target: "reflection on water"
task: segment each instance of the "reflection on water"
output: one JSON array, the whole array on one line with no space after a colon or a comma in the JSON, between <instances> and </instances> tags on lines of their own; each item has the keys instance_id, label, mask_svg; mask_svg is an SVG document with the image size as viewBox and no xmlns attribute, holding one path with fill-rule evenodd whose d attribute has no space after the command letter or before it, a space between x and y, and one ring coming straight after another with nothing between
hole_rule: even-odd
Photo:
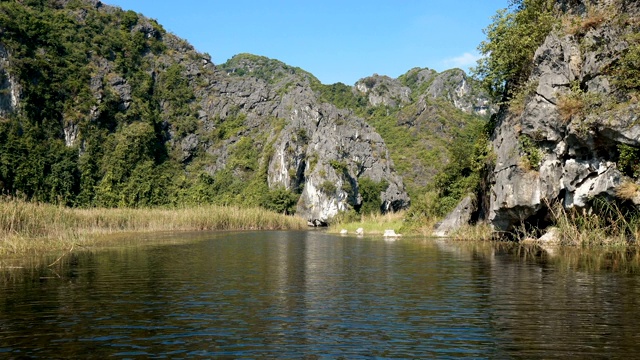
<instances>
[{"instance_id":1,"label":"reflection on water","mask_svg":"<svg viewBox=\"0 0 640 360\"><path fill-rule=\"evenodd\" d=\"M638 254L624 252L592 253L558 249L552 257L541 249L502 244L448 242L428 239L405 239L389 243L377 238L338 237L318 232L257 232L204 234L159 245L73 254L52 268L44 266L4 272L0 287L0 357L162 357L259 357L282 358L321 357L376 357L399 358L459 357L493 358L624 357L638 352L640 328Z\"/></svg>"}]
</instances>

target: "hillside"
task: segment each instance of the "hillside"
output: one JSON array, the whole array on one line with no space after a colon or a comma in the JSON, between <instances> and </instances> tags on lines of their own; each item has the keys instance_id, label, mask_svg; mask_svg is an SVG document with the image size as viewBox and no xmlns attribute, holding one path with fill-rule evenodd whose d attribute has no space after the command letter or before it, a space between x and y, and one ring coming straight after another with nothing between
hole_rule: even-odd
<instances>
[{"instance_id":1,"label":"hillside","mask_svg":"<svg viewBox=\"0 0 640 360\"><path fill-rule=\"evenodd\" d=\"M479 124L475 113L487 111L486 97L477 94L466 75L456 70L438 74L428 69L413 69L398 79L375 76L361 80L353 87L341 84L323 85L310 73L275 60L248 54L239 55L216 67L208 55L196 52L190 44L165 31L161 25L134 12L121 10L94 0L0 2L0 186L4 194L72 206L128 207L209 203L263 206L281 212L295 213L322 224L341 211L395 211L409 206L405 181L411 194L419 194L427 189L451 157L450 144L466 135L467 124Z\"/></svg>"}]
</instances>

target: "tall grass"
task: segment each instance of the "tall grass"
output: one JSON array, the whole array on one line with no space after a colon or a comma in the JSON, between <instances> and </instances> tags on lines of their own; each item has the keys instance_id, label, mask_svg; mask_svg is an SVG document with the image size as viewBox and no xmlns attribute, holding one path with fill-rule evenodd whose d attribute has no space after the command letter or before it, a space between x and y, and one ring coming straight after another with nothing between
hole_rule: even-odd
<instances>
[{"instance_id":1,"label":"tall grass","mask_svg":"<svg viewBox=\"0 0 640 360\"><path fill-rule=\"evenodd\" d=\"M0 254L44 251L65 248L77 244L81 245L86 242L94 235L131 232L188 231L213 230L278 230L289 229L293 230L306 228L306 221L300 218L282 215L258 208L241 208L229 206L205 206L169 209L152 208L148 209L107 209L103 208L83 209L69 208L46 204L33 203L12 199L1 199L0 204Z\"/></svg>"},{"instance_id":2,"label":"tall grass","mask_svg":"<svg viewBox=\"0 0 640 360\"><path fill-rule=\"evenodd\" d=\"M557 228L558 237L557 242L561 245L588 247L597 246L624 246L637 244L640 236L640 214L635 211L626 211L612 202L596 198L591 211L566 209L560 205L550 206L552 216Z\"/></svg>"},{"instance_id":3,"label":"tall grass","mask_svg":"<svg viewBox=\"0 0 640 360\"><path fill-rule=\"evenodd\" d=\"M486 241L495 240L498 238L498 234L493 230L489 224L485 223L477 223L479 224L463 226L452 233L450 237L455 240L476 241Z\"/></svg>"}]
</instances>

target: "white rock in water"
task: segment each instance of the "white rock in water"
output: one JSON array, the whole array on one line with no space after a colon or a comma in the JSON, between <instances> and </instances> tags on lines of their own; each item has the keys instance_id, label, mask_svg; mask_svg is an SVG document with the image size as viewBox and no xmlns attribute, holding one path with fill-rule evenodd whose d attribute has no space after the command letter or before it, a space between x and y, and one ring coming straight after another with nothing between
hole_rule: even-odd
<instances>
[{"instance_id":1,"label":"white rock in water","mask_svg":"<svg viewBox=\"0 0 640 360\"><path fill-rule=\"evenodd\" d=\"M340 232L341 235L345 235L349 232L345 229L342 229Z\"/></svg>"},{"instance_id":2,"label":"white rock in water","mask_svg":"<svg viewBox=\"0 0 640 360\"><path fill-rule=\"evenodd\" d=\"M400 234L396 234L395 232L396 231L392 229L388 230L390 229L386 230L385 229L383 236L386 237L397 237L401 236Z\"/></svg>"},{"instance_id":3,"label":"white rock in water","mask_svg":"<svg viewBox=\"0 0 640 360\"><path fill-rule=\"evenodd\" d=\"M359 228L356 230L356 234L359 235L363 235L364 233L364 232L363 228Z\"/></svg>"}]
</instances>

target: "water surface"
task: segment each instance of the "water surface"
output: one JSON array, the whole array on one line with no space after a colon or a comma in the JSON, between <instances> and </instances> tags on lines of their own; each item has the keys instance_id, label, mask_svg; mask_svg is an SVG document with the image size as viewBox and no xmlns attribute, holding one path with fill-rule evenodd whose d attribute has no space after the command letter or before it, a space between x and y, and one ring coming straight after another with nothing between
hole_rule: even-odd
<instances>
[{"instance_id":1,"label":"water surface","mask_svg":"<svg viewBox=\"0 0 640 360\"><path fill-rule=\"evenodd\" d=\"M589 357L626 358L640 352L640 289L636 254L575 254L568 251L552 257L537 249L500 245L447 242L430 239L404 239L392 242L373 237L340 237L317 232L252 232L182 235L150 245L70 254L52 268L50 259L37 268L5 271L0 279L0 358L136 357L149 358L223 357L270 358L528 358Z\"/></svg>"}]
</instances>

